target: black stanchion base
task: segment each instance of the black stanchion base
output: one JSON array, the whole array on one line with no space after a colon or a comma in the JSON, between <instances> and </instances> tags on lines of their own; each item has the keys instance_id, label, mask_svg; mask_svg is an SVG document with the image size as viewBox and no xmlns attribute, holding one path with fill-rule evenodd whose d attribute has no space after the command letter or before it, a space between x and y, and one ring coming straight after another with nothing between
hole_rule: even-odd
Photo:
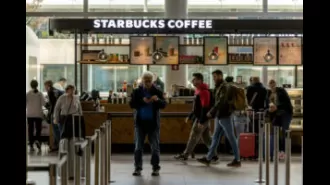
<instances>
[{"instance_id":1,"label":"black stanchion base","mask_svg":"<svg viewBox=\"0 0 330 185\"><path fill-rule=\"evenodd\" d=\"M109 181L109 183L115 183L117 181Z\"/></svg>"}]
</instances>

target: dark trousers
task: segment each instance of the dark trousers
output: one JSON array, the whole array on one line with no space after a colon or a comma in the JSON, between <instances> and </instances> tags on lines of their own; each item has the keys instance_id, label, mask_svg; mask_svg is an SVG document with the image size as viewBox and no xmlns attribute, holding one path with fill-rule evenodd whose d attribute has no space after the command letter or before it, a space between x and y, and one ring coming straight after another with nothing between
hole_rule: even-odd
<instances>
[{"instance_id":1,"label":"dark trousers","mask_svg":"<svg viewBox=\"0 0 330 185\"><path fill-rule=\"evenodd\" d=\"M29 144L32 148L35 141L36 139L40 144L41 142L41 137L42 123L42 119L40 118L27 118L28 126L28 134ZM34 137L34 134L34 130L36 130L36 133Z\"/></svg>"},{"instance_id":2,"label":"dark trousers","mask_svg":"<svg viewBox=\"0 0 330 185\"><path fill-rule=\"evenodd\" d=\"M134 154L135 164L134 164L136 169L142 170L143 163L142 156L143 158L143 153L144 143L146 136L148 136L148 140L151 148L151 163L153 170L159 170L160 168L159 164L160 160L160 149L159 145L160 141L159 142L160 132L160 128L150 129L150 130L140 126L136 125L135 128L134 134L135 144L135 150Z\"/></svg>"}]
</instances>

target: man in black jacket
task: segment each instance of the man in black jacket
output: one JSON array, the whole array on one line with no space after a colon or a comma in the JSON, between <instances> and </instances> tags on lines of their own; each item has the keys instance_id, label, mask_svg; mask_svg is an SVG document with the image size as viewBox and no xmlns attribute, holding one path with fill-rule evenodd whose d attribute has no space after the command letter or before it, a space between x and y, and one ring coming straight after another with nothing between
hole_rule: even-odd
<instances>
[{"instance_id":1,"label":"man in black jacket","mask_svg":"<svg viewBox=\"0 0 330 185\"><path fill-rule=\"evenodd\" d=\"M211 95L207 84L203 83L203 75L200 73L194 73L192 83L196 87L195 94L195 99L193 105L193 109L191 113L186 120L193 119L193 125L191 129L189 138L187 143L186 148L183 153L178 155L174 156L175 159L184 161L188 159L189 154L191 154L201 138L206 146L209 148L211 144L212 140L210 133L209 123L208 119L206 115L209 110L210 110L211 106ZM215 155L212 159L212 162L217 162L218 158L215 149Z\"/></svg>"},{"instance_id":2,"label":"man in black jacket","mask_svg":"<svg viewBox=\"0 0 330 185\"><path fill-rule=\"evenodd\" d=\"M247 89L247 95L246 93L248 103L255 113L261 111L265 111L269 106L268 94L267 90L260 81L260 78L258 77L252 77L252 83ZM256 113L255 115L254 126L255 130L253 131L257 133L259 132L259 128L258 123L259 117ZM252 124L249 125L249 130L252 131Z\"/></svg>"},{"instance_id":3,"label":"man in black jacket","mask_svg":"<svg viewBox=\"0 0 330 185\"><path fill-rule=\"evenodd\" d=\"M59 146L61 129L60 128L59 124L54 124L53 121L54 120L52 114L53 116L55 106L58 98L63 94L65 93L53 87L53 82L50 80L44 82L44 86L46 91L47 91L48 101L46 105L46 107L48 110L47 121L49 121L52 126L53 134L53 138L54 142L52 147L50 147L50 152L55 151L57 151Z\"/></svg>"},{"instance_id":4,"label":"man in black jacket","mask_svg":"<svg viewBox=\"0 0 330 185\"><path fill-rule=\"evenodd\" d=\"M166 102L163 96L163 92L153 84L153 74L150 72L145 72L142 77L142 85L133 91L131 97L129 104L132 109L135 109L134 113L134 117L135 135L134 134L135 142L135 150L134 154L135 164L135 169L133 173L134 176L141 176L142 166L143 162L142 161L143 150L145 138L147 135L151 148L152 155L151 153L152 176L158 176L160 168L159 164L160 158L160 149L159 145L160 139L160 109L165 108Z\"/></svg>"}]
</instances>

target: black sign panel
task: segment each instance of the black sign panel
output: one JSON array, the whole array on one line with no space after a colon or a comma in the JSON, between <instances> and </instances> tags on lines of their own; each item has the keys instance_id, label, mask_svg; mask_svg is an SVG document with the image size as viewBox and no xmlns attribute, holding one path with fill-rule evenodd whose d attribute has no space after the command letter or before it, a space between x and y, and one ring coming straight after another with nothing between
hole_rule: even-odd
<instances>
[{"instance_id":1,"label":"black sign panel","mask_svg":"<svg viewBox=\"0 0 330 185\"><path fill-rule=\"evenodd\" d=\"M96 33L110 33L133 34L143 33L146 34L164 34L197 33L205 34L224 33L235 33L239 32L252 33L303 33L303 20L221 20L199 19L50 19L49 26L50 31L71 31L86 32L90 31Z\"/></svg>"}]
</instances>

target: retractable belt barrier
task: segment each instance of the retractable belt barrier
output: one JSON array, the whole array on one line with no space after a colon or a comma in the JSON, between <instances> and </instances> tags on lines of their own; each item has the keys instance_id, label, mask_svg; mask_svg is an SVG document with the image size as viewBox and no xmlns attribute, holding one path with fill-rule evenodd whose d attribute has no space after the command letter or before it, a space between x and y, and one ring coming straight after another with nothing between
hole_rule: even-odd
<instances>
[{"instance_id":1,"label":"retractable belt barrier","mask_svg":"<svg viewBox=\"0 0 330 185\"><path fill-rule=\"evenodd\" d=\"M285 180L284 185L290 185L291 176L291 132L290 130L286 130L285 145ZM265 185L270 185L270 155L270 144L271 140L270 139L271 135L270 128L270 124L266 122L265 127L265 177L266 175L265 181ZM273 179L274 177L273 185L278 185L278 178L279 180L278 172L279 166L278 168L279 162L279 155L278 157L279 149L279 132L280 128L278 126L274 126L273 140L274 144L272 150L273 148L274 159L273 157L274 163L274 172Z\"/></svg>"},{"instance_id":2,"label":"retractable belt barrier","mask_svg":"<svg viewBox=\"0 0 330 185\"><path fill-rule=\"evenodd\" d=\"M66 153L61 153L61 159L59 162L55 163L51 163L46 166L36 165L28 165L27 167L27 171L40 172L40 171L49 173L49 185L57 185L57 169L60 169L61 173L60 175L61 177L61 185L67 185L68 183L68 158ZM27 181L27 184L36 184L36 183L29 181Z\"/></svg>"},{"instance_id":3,"label":"retractable belt barrier","mask_svg":"<svg viewBox=\"0 0 330 185\"><path fill-rule=\"evenodd\" d=\"M107 120L100 128L95 130L95 135L86 137L86 140L82 141L75 142L74 146L75 146L74 174L74 185L81 185L81 180L82 174L80 170L81 168L81 157L85 162L84 170L85 178L85 185L92 185L91 178L91 172L92 150L91 152L92 143L94 143L94 180L93 185L97 185L101 184L103 185L114 182L111 179L111 121ZM60 174L60 179L61 185L67 185L69 177L68 176L68 155L67 151L65 151L60 153L60 161L57 163L52 163L47 166L37 166L27 165L27 171L44 171L49 172L49 185L57 185L57 171L59 168ZM27 185L35 185L35 182L31 181L26 178ZM26 146L26 152L27 150L27 144ZM28 160L28 154L27 157Z\"/></svg>"},{"instance_id":4,"label":"retractable belt barrier","mask_svg":"<svg viewBox=\"0 0 330 185\"><path fill-rule=\"evenodd\" d=\"M258 117L258 125L259 129L258 138L258 160L259 168L258 179L254 181L256 182L254 183L263 183L266 181L263 178L263 157L262 159L263 153L263 138L264 134L265 112L263 111L259 111L258 113L257 111ZM254 123L253 124L254 126Z\"/></svg>"},{"instance_id":5,"label":"retractable belt barrier","mask_svg":"<svg viewBox=\"0 0 330 185\"><path fill-rule=\"evenodd\" d=\"M81 166L80 160L79 158L83 156L85 161L85 174L86 176L85 185L91 185L91 152L92 154L91 147L94 141L94 156L95 160L94 165L94 185L105 184L112 183L111 178L111 122L112 121L108 120L101 125L100 129L96 129L94 135L86 138L86 140L82 142L76 142L75 145L76 156L75 165L75 178L74 176L75 181L74 185L81 185L81 170L80 172Z\"/></svg>"}]
</instances>

